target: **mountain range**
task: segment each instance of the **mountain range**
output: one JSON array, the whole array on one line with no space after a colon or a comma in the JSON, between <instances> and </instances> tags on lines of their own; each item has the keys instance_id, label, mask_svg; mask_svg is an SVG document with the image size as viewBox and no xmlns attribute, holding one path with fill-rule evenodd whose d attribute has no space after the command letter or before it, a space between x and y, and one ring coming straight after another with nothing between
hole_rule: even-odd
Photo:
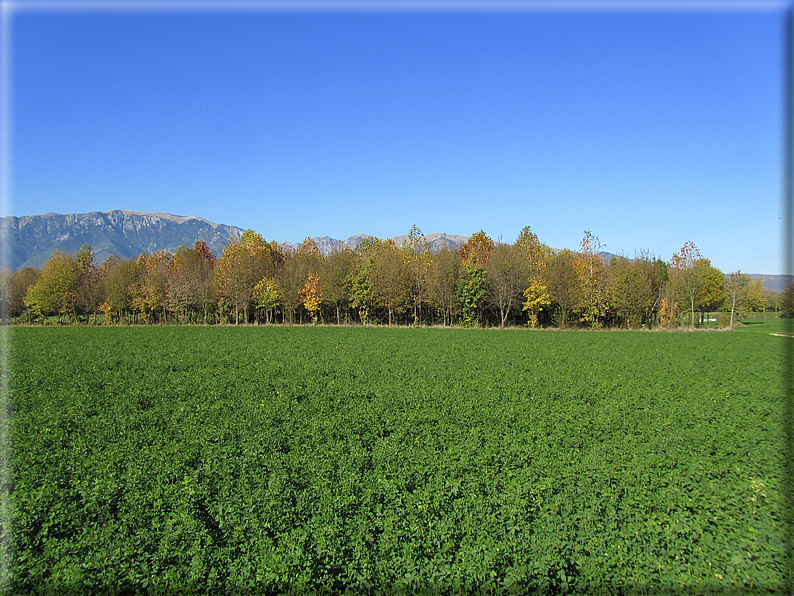
<instances>
[{"instance_id":1,"label":"mountain range","mask_svg":"<svg viewBox=\"0 0 794 596\"><path fill-rule=\"evenodd\" d=\"M84 244L90 244L95 254L96 261L99 265L112 255L124 258L134 257L143 252L151 253L161 249L175 251L182 243L192 247L199 240L204 240L216 255L220 254L230 237L240 237L244 231L239 228L212 223L198 217L185 217L164 213L144 213L125 210L113 210L80 214L64 214L50 213L20 217L0 217L0 240L9 243L5 265L14 271L26 267L42 267L52 252L57 249L69 253L75 252Z\"/></svg>"},{"instance_id":2,"label":"mountain range","mask_svg":"<svg viewBox=\"0 0 794 596\"><path fill-rule=\"evenodd\" d=\"M135 257L143 252L151 253L159 250L176 251L181 244L191 247L199 240L204 240L216 256L220 256L230 238L239 238L245 232L242 228L214 223L196 216L182 216L165 213L148 213L117 209L108 211L79 214L65 214L49 213L20 217L0 217L0 242L7 242L8 251L3 265L14 271L27 267L41 268L55 249L70 253L76 252L84 244L90 244L94 252L97 264L102 264L111 254L123 258ZM333 239L327 236L314 238L322 254L327 255L333 251L347 247L353 249L369 235L357 234L344 240ZM461 247L468 240L468 236L433 233L424 235L434 253L445 247L454 250ZM766 290L780 292L793 276L750 274L752 279L762 279ZM406 234L393 237L398 247L409 238ZM280 245L286 249L296 249L297 245L285 242ZM606 262L615 255L604 252L600 254Z\"/></svg>"},{"instance_id":3,"label":"mountain range","mask_svg":"<svg viewBox=\"0 0 794 596\"><path fill-rule=\"evenodd\" d=\"M0 241L8 242L7 258L3 265L15 271L25 267L41 268L55 249L74 254L83 244L90 244L95 254L96 263L101 264L112 255L124 258L136 257L143 252L151 253L159 250L176 251L181 244L191 247L199 240L204 240L215 255L219 257L230 238L240 238L244 232L243 228L213 223L199 217L181 216L161 212L149 213L124 210L112 210L79 214L64 214L50 213L20 217L0 217ZM333 239L328 236L315 238L321 253L326 255L346 247L353 249L369 235L357 234L344 240ZM455 250L464 244L469 237L437 233L425 235L433 253L445 247ZM394 236L395 243L400 246L409 236ZM300 246L285 242L279 245L286 249L296 249Z\"/></svg>"}]
</instances>

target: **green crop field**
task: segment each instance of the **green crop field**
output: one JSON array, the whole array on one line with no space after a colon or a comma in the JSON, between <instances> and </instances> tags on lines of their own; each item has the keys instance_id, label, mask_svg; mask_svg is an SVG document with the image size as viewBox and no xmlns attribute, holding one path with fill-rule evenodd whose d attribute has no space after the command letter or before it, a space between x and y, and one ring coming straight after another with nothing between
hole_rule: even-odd
<instances>
[{"instance_id":1,"label":"green crop field","mask_svg":"<svg viewBox=\"0 0 794 596\"><path fill-rule=\"evenodd\" d=\"M12 375L11 561L5 580L10 593L355 593L691 593L780 592L784 589L783 466L783 351L790 338L772 336L755 324L732 332L683 333L301 327L17 328L10 330Z\"/></svg>"}]
</instances>

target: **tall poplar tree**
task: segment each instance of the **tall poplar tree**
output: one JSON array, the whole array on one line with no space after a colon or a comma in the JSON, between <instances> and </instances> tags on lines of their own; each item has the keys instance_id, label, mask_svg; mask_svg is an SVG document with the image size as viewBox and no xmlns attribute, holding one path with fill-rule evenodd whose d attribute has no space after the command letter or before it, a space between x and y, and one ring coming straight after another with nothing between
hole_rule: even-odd
<instances>
[{"instance_id":1,"label":"tall poplar tree","mask_svg":"<svg viewBox=\"0 0 794 596\"><path fill-rule=\"evenodd\" d=\"M375 258L372 279L372 288L375 300L381 306L387 310L388 324L392 326L395 314L401 312L409 301L411 280L409 272L404 259L393 240L387 239Z\"/></svg>"},{"instance_id":2,"label":"tall poplar tree","mask_svg":"<svg viewBox=\"0 0 794 596\"><path fill-rule=\"evenodd\" d=\"M457 254L445 246L432 257L429 273L429 285L428 292L430 303L436 310L442 314L443 325L451 325L455 316L459 313L459 306L456 295L460 280L461 261Z\"/></svg>"},{"instance_id":3,"label":"tall poplar tree","mask_svg":"<svg viewBox=\"0 0 794 596\"><path fill-rule=\"evenodd\" d=\"M340 325L342 308L348 304L351 276L355 263L353 252L346 246L344 249L332 252L324 259L320 279L320 288L323 301L335 308L336 323Z\"/></svg>"},{"instance_id":4,"label":"tall poplar tree","mask_svg":"<svg viewBox=\"0 0 794 596\"><path fill-rule=\"evenodd\" d=\"M421 305L426 299L429 272L431 261L430 245L425 238L418 226L413 225L408 235L408 239L400 248L405 260L411 285L410 290L410 297L413 307L413 314L414 324L419 324L421 317Z\"/></svg>"},{"instance_id":5,"label":"tall poplar tree","mask_svg":"<svg viewBox=\"0 0 794 596\"><path fill-rule=\"evenodd\" d=\"M726 276L726 288L729 299L728 303L730 306L730 317L729 328L732 330L734 326L734 316L738 307L740 307L747 294L750 277L738 270Z\"/></svg>"},{"instance_id":6,"label":"tall poplar tree","mask_svg":"<svg viewBox=\"0 0 794 596\"><path fill-rule=\"evenodd\" d=\"M603 326L603 320L606 313L607 299L608 274L604 265L602 257L599 253L603 247L599 239L586 229L575 263L575 267L580 279L580 283L582 290L582 302L579 307L581 314L581 321L589 323L592 328L599 328Z\"/></svg>"},{"instance_id":7,"label":"tall poplar tree","mask_svg":"<svg viewBox=\"0 0 794 596\"><path fill-rule=\"evenodd\" d=\"M532 232L530 227L526 226L522 229L514 246L519 258L525 263L527 276L522 293L524 300L522 309L527 312L528 318L527 325L534 328L538 325L540 312L552 304L546 280L546 276L551 249L540 242L536 234Z\"/></svg>"},{"instance_id":8,"label":"tall poplar tree","mask_svg":"<svg viewBox=\"0 0 794 596\"><path fill-rule=\"evenodd\" d=\"M679 300L688 305L690 312L690 326L695 327L695 312L697 297L703 282L701 271L696 265L697 261L703 258L700 252L693 242L689 241L682 247L680 251L674 254L670 261L669 266L674 299ZM674 304L671 309L675 310Z\"/></svg>"},{"instance_id":9,"label":"tall poplar tree","mask_svg":"<svg viewBox=\"0 0 794 596\"><path fill-rule=\"evenodd\" d=\"M457 294L457 298L461 305L463 322L467 326L479 326L481 318L482 301L488 292L488 282L486 271L495 247L494 243L482 230L471 236L459 251L463 269L461 273Z\"/></svg>"},{"instance_id":10,"label":"tall poplar tree","mask_svg":"<svg viewBox=\"0 0 794 596\"><path fill-rule=\"evenodd\" d=\"M520 253L514 246L507 244L501 244L494 249L491 255L486 272L489 284L489 294L491 302L499 310L500 318L500 327L504 327L511 310L521 303L524 290L526 290L529 277L527 262L520 257Z\"/></svg>"}]
</instances>

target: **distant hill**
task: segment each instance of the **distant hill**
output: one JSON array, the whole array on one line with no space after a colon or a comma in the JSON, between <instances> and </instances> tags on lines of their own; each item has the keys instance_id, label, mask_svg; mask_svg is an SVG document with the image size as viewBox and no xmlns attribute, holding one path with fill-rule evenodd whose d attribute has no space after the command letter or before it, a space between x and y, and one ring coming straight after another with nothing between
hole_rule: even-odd
<instances>
[{"instance_id":1,"label":"distant hill","mask_svg":"<svg viewBox=\"0 0 794 596\"><path fill-rule=\"evenodd\" d=\"M315 242L317 243L321 253L325 256L329 255L330 253L348 248L354 250L359 243L371 236L364 234L357 234L344 240L340 240L328 237L328 236L314 238ZM288 245L297 251L300 245Z\"/></svg>"},{"instance_id":2,"label":"distant hill","mask_svg":"<svg viewBox=\"0 0 794 596\"><path fill-rule=\"evenodd\" d=\"M373 237L366 234L357 234L344 240L333 239L327 236L313 238L317 243L321 253L326 256L335 251L342 250L345 248L355 249L359 243L368 238ZM445 247L451 250L456 250L464 245L469 237L457 235L449 235L441 233L423 235L430 245L430 251L434 254ZM408 239L408 235L399 235L392 238L399 248ZM300 246L287 243L280 245L287 249L297 250Z\"/></svg>"},{"instance_id":3,"label":"distant hill","mask_svg":"<svg viewBox=\"0 0 794 596\"><path fill-rule=\"evenodd\" d=\"M123 210L112 210L80 214L66 214L48 213L33 216L0 218L0 237L8 241L7 262L2 265L15 270L30 266L41 268L55 248L70 253L76 252L82 244L90 244L96 255L96 263L103 263L111 254L124 258L134 257L143 252L151 253L161 249L174 252L182 243L192 247L199 240L204 240L215 255L220 255L230 237L240 237L244 230L236 227L212 223L198 217L186 217L163 213L146 213Z\"/></svg>"},{"instance_id":4,"label":"distant hill","mask_svg":"<svg viewBox=\"0 0 794 596\"><path fill-rule=\"evenodd\" d=\"M794 281L794 276L780 275L752 274L748 274L749 277L754 280L762 280L764 289L765 291L776 292L782 292L787 284Z\"/></svg>"},{"instance_id":5,"label":"distant hill","mask_svg":"<svg viewBox=\"0 0 794 596\"><path fill-rule=\"evenodd\" d=\"M430 251L435 254L444 248L447 248L454 251L462 247L468 240L468 236L454 235L449 235L442 233L432 233L424 236L430 245ZM398 247L408 240L409 235L400 235L393 238Z\"/></svg>"}]
</instances>

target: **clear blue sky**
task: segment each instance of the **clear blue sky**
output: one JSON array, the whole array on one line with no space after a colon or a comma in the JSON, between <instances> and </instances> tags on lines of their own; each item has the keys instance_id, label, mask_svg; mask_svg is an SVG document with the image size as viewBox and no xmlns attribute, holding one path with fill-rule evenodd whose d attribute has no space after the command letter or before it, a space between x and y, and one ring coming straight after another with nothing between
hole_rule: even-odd
<instances>
[{"instance_id":1,"label":"clear blue sky","mask_svg":"<svg viewBox=\"0 0 794 596\"><path fill-rule=\"evenodd\" d=\"M675 9L630 9L538 10L535 3L518 10L393 10L225 11L33 10L23 2L13 14L11 215L101 211L115 208L189 215L258 231L268 240L298 242L307 236L347 237L360 232L384 238L406 233L414 223L424 231L469 235L481 229L493 238L512 242L527 224L548 246L576 248L587 228L612 252L629 255L645 248L666 260L689 240L723 272L782 273L782 85L783 3L760 10L737 10L722 2L707 10Z\"/></svg>"}]
</instances>

